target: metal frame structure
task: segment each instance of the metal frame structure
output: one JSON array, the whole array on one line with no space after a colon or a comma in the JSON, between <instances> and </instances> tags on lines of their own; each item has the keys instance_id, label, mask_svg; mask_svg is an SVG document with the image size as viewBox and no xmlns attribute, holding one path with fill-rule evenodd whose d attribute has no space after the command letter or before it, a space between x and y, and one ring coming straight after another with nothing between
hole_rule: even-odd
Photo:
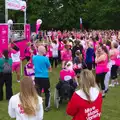
<instances>
[{"instance_id":1,"label":"metal frame structure","mask_svg":"<svg viewBox=\"0 0 120 120\"><path fill-rule=\"evenodd\" d=\"M5 0L5 23L9 22L8 21L8 13L7 4L7 0ZM26 12L27 8L24 12L24 24L26 24Z\"/></svg>"}]
</instances>

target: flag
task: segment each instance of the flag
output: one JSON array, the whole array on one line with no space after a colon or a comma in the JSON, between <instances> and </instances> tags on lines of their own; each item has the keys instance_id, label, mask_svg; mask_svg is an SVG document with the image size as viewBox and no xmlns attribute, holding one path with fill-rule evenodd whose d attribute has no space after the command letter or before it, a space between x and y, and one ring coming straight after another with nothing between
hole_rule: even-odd
<instances>
[{"instance_id":1,"label":"flag","mask_svg":"<svg viewBox=\"0 0 120 120\"><path fill-rule=\"evenodd\" d=\"M80 29L82 29L82 18L80 18Z\"/></svg>"}]
</instances>

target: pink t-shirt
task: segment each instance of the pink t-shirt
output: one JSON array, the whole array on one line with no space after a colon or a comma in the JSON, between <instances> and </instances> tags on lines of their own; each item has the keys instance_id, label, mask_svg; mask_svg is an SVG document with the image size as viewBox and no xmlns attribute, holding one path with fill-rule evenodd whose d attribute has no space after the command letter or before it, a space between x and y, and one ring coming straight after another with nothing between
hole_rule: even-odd
<instances>
[{"instance_id":1,"label":"pink t-shirt","mask_svg":"<svg viewBox=\"0 0 120 120\"><path fill-rule=\"evenodd\" d=\"M71 61L72 59L72 54L71 50L63 50L61 53L61 59L64 61Z\"/></svg>"},{"instance_id":2,"label":"pink t-shirt","mask_svg":"<svg viewBox=\"0 0 120 120\"><path fill-rule=\"evenodd\" d=\"M120 66L120 58L118 57L120 54L118 50L115 50L114 53L115 54L110 57L112 61L116 62L115 63L115 65Z\"/></svg>"},{"instance_id":3,"label":"pink t-shirt","mask_svg":"<svg viewBox=\"0 0 120 120\"><path fill-rule=\"evenodd\" d=\"M108 57L106 53L106 57L105 61L100 61L102 62L97 63L96 70L96 74L105 73L107 73L109 70L107 66L108 62Z\"/></svg>"},{"instance_id":4,"label":"pink t-shirt","mask_svg":"<svg viewBox=\"0 0 120 120\"><path fill-rule=\"evenodd\" d=\"M74 70L68 70L64 69L60 71L60 79L63 80L67 81L73 79L74 79L75 75L75 74Z\"/></svg>"},{"instance_id":5,"label":"pink t-shirt","mask_svg":"<svg viewBox=\"0 0 120 120\"><path fill-rule=\"evenodd\" d=\"M46 56L50 58L51 56L52 58L52 46L48 45L48 48Z\"/></svg>"},{"instance_id":6,"label":"pink t-shirt","mask_svg":"<svg viewBox=\"0 0 120 120\"><path fill-rule=\"evenodd\" d=\"M81 35L80 37L80 34L77 34L76 37L78 39L80 39Z\"/></svg>"},{"instance_id":7,"label":"pink t-shirt","mask_svg":"<svg viewBox=\"0 0 120 120\"><path fill-rule=\"evenodd\" d=\"M57 49L62 50L64 49L64 43L63 42L59 42L59 48Z\"/></svg>"}]
</instances>

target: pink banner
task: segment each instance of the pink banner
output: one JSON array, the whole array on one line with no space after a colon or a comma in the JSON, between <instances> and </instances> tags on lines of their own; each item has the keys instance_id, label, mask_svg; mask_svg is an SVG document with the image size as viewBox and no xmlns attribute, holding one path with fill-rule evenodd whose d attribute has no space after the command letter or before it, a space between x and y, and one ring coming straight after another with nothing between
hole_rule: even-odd
<instances>
[{"instance_id":1,"label":"pink banner","mask_svg":"<svg viewBox=\"0 0 120 120\"><path fill-rule=\"evenodd\" d=\"M36 34L38 34L40 26L42 26L40 24L36 24Z\"/></svg>"},{"instance_id":2,"label":"pink banner","mask_svg":"<svg viewBox=\"0 0 120 120\"><path fill-rule=\"evenodd\" d=\"M6 7L7 9L18 10L26 11L26 2L21 0L6 0Z\"/></svg>"},{"instance_id":3,"label":"pink banner","mask_svg":"<svg viewBox=\"0 0 120 120\"><path fill-rule=\"evenodd\" d=\"M0 26L0 52L2 53L3 50L8 49L8 25L2 24Z\"/></svg>"},{"instance_id":4,"label":"pink banner","mask_svg":"<svg viewBox=\"0 0 120 120\"><path fill-rule=\"evenodd\" d=\"M16 44L20 49L20 54L22 59L24 59L25 55L25 53L24 52L27 46L28 41L26 40L21 40L23 41L16 42Z\"/></svg>"},{"instance_id":5,"label":"pink banner","mask_svg":"<svg viewBox=\"0 0 120 120\"><path fill-rule=\"evenodd\" d=\"M31 25L27 24L25 26L25 32L26 40L29 41L30 41L30 26Z\"/></svg>"}]
</instances>

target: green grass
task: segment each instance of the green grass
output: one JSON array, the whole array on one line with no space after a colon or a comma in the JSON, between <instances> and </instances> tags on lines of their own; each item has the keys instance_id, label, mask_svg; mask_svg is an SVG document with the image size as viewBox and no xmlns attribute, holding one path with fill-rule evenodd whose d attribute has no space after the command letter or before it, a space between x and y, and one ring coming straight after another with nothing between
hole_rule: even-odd
<instances>
[{"instance_id":1,"label":"green grass","mask_svg":"<svg viewBox=\"0 0 120 120\"><path fill-rule=\"evenodd\" d=\"M101 120L120 120L120 94L119 96L120 92L120 87L118 86L119 87L111 88L109 92L106 96L106 97L103 101L102 116ZM54 103L53 99L54 91L55 86L58 81L60 68L57 69L53 69L53 72L50 73L51 89L51 97L52 95L51 104L51 111L48 111L50 112L44 114L44 120L71 120L71 119L68 115L67 116L65 111L67 103L63 103L58 110L54 107ZM8 115L8 109L7 111L8 105L8 101L4 101L6 100L0 102L0 120L10 120L10 117ZM15 74L13 74L13 90L14 94L18 93L19 91L19 83L16 82Z\"/></svg>"}]
</instances>

